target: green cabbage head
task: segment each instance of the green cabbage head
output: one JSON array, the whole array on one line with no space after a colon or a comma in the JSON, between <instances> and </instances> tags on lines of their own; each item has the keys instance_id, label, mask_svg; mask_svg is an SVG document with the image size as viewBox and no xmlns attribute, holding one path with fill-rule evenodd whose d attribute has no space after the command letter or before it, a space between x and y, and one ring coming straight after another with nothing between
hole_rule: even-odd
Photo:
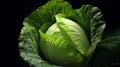
<instances>
[{"instance_id":1,"label":"green cabbage head","mask_svg":"<svg viewBox=\"0 0 120 67\"><path fill-rule=\"evenodd\" d=\"M19 38L19 43L20 57L26 62L27 62L30 67L108 67L113 64L111 63L116 63L115 59L114 61L114 58L118 58L118 63L120 59L120 52L116 52L120 50L120 36L119 32L116 34L107 36L108 33L110 34L109 32L106 34L107 30L105 33L104 31L105 25L106 25L103 19L103 15L101 13L100 9L91 5L83 5L78 9L73 9L69 2L61 0L53 0L49 1L44 5L39 7L30 14L24 19L23 24L24 25L21 31ZM108 60L112 60L113 61L108 61Z\"/></svg>"},{"instance_id":2,"label":"green cabbage head","mask_svg":"<svg viewBox=\"0 0 120 67\"><path fill-rule=\"evenodd\" d=\"M58 14L57 16L56 14L56 23L54 23L54 24L50 26L46 32L47 33L42 33L42 31L40 31L40 37L41 35L40 42L40 48L43 54L48 61L55 64L66 66L75 66L75 65L77 66L82 65L86 62L89 57L87 59L86 54L87 52L90 47L90 44L85 31L84 31L82 27L73 21L65 18L64 17L62 14Z\"/></svg>"}]
</instances>

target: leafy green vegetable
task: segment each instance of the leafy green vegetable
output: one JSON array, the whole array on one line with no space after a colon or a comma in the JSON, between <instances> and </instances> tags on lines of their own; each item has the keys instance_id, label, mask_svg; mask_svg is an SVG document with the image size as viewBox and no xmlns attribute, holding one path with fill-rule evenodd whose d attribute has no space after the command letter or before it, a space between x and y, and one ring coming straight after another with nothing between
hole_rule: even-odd
<instances>
[{"instance_id":1,"label":"leafy green vegetable","mask_svg":"<svg viewBox=\"0 0 120 67\"><path fill-rule=\"evenodd\" d=\"M49 61L53 63L55 63L61 65L67 66L76 65L85 60L83 59L85 58L83 58L85 54L85 53L89 47L89 44L86 36L84 32L79 26L79 25L72 21L61 17L58 15L56 15L56 18L60 18L56 20L58 21L50 27L47 31L46 34L41 32L40 30L40 33L41 37L40 48L44 55L45 56L46 56ZM81 45L84 44L86 45ZM55 53L52 53L53 52ZM61 58L58 58L59 57Z\"/></svg>"},{"instance_id":2,"label":"leafy green vegetable","mask_svg":"<svg viewBox=\"0 0 120 67\"><path fill-rule=\"evenodd\" d=\"M82 5L81 8L73 10L71 5L66 1L60 0L52 0L45 4L46 5L41 6L25 18L24 23L23 21L24 26L21 31L19 39L20 43L19 41L20 56L28 63L30 67L112 67L116 65L116 63L119 64L120 62L118 59L116 62L116 58L119 59L120 59L120 52L118 52L120 49L120 32L115 33L114 32L112 36L112 32L108 37L107 34L109 33L105 33L104 30L106 24L105 23L103 19L103 16L98 8L91 5Z\"/></svg>"}]
</instances>

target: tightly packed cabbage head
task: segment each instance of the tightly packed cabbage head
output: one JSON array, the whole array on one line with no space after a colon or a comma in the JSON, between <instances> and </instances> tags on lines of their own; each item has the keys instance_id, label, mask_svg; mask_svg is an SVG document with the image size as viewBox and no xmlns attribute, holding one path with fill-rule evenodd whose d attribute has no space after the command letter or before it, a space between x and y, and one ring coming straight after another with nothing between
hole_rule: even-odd
<instances>
[{"instance_id":1,"label":"tightly packed cabbage head","mask_svg":"<svg viewBox=\"0 0 120 67\"><path fill-rule=\"evenodd\" d=\"M119 31L113 34L108 35L110 36L105 35L109 33L104 33L104 30L106 25L103 19L103 15L101 13L100 9L91 5L83 5L78 9L73 9L69 2L61 0L52 0L45 4L46 5L41 6L38 8L25 18L23 24L24 26L21 31L19 39L19 45L20 55L25 62L27 62L30 67L102 67L106 66L108 67L111 65L112 67L112 64L115 59L112 59L116 57L116 56L112 54L115 53L116 55L120 55L120 52L115 52L119 50L120 46L120 44ZM109 61L110 57L113 61ZM119 60L117 63L120 62Z\"/></svg>"}]
</instances>

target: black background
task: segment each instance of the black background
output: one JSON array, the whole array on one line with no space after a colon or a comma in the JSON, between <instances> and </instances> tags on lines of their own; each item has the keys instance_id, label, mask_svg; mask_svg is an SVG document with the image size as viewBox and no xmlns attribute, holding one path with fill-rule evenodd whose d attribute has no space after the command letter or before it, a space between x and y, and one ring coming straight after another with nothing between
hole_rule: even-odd
<instances>
[{"instance_id":1,"label":"black background","mask_svg":"<svg viewBox=\"0 0 120 67\"><path fill-rule=\"evenodd\" d=\"M24 0L8 1L4 0L5 2L0 5L2 6L1 11L2 11L0 16L2 17L1 22L1 26L0 24L1 29L2 29L0 33L1 33L1 51L2 51L0 55L2 56L0 61L2 62L3 66L0 67L27 67L27 65L25 66L21 66L23 65L22 62L24 61L21 61L19 56L18 41L19 34L21 30L22 26L23 27L22 23L25 17L33 11L38 7L46 3L49 0ZM120 29L120 23L119 25L120 21L120 10L118 9L120 9L119 5L120 7L120 2L119 2L116 0L110 0L112 1L108 0L67 0L70 2L74 9L77 8L78 8L83 4L90 4L94 6L96 6L100 8L103 14L104 20L106 21L107 25L106 29L109 31L113 30L113 29L115 30Z\"/></svg>"}]
</instances>

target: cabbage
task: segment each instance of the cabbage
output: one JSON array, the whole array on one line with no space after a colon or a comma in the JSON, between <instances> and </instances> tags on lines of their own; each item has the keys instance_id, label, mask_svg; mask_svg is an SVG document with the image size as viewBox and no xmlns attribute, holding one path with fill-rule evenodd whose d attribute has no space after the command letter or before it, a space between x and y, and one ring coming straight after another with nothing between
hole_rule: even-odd
<instances>
[{"instance_id":1,"label":"cabbage","mask_svg":"<svg viewBox=\"0 0 120 67\"><path fill-rule=\"evenodd\" d=\"M58 15L56 15L56 20L58 21L51 26L49 28L46 32L47 33L42 33L40 30L40 37L41 35L40 44L40 48L42 52L46 59L48 59L49 62L59 65L67 66L71 66L78 65L83 64L83 62L87 59L85 55L86 55L87 50L89 49L90 45L85 32L84 31L79 25L72 21L68 19L64 18L62 18L60 14Z\"/></svg>"},{"instance_id":2,"label":"cabbage","mask_svg":"<svg viewBox=\"0 0 120 67\"><path fill-rule=\"evenodd\" d=\"M120 50L120 38L119 31L115 33L112 34L112 32L108 37L107 34L109 33L103 32L107 30L104 30L106 25L105 21L103 20L103 16L101 13L100 9L91 5L82 5L81 8L77 9L74 10L70 4L66 1L60 0L52 0L45 4L46 5L41 6L38 8L25 18L23 23L24 27L21 30L20 36L19 39L19 45L20 55L24 61L28 63L30 67L107 67L115 65L113 64L115 63L119 64L120 63L119 58L120 60L120 52L116 52L119 50ZM117 62L114 62L116 57L117 57L118 61ZM113 61L111 61L107 60L109 59Z\"/></svg>"}]
</instances>

